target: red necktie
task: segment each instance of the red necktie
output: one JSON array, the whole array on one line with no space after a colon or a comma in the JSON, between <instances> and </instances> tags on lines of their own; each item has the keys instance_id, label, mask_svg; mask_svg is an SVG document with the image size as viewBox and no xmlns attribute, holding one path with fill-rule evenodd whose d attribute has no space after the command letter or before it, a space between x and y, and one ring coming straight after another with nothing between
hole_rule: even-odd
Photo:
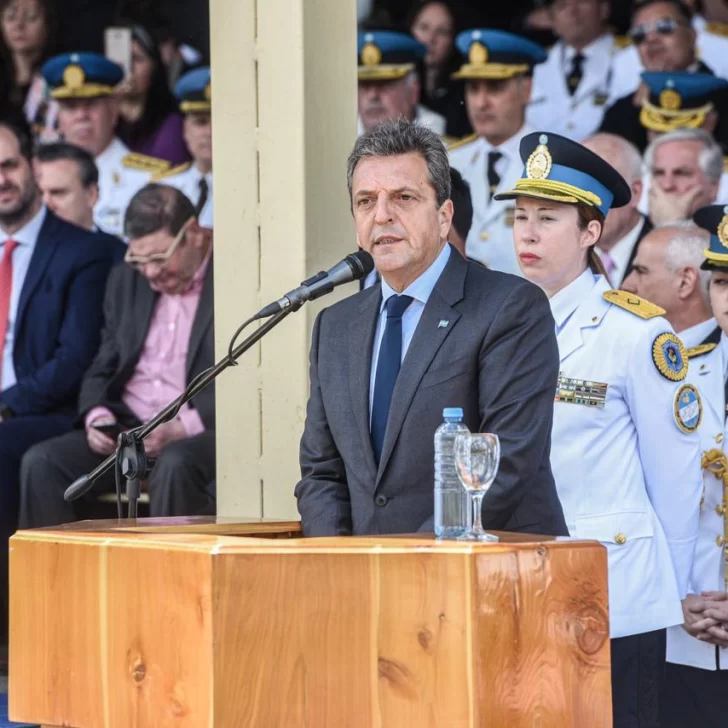
<instances>
[{"instance_id":1,"label":"red necktie","mask_svg":"<svg viewBox=\"0 0 728 728\"><path fill-rule=\"evenodd\" d=\"M5 241L2 259L0 263L0 384L2 379L2 368L3 358L2 356L6 338L12 288L12 256L13 252L18 245L16 241L9 239ZM0 390L2 389L1 383Z\"/></svg>"}]
</instances>

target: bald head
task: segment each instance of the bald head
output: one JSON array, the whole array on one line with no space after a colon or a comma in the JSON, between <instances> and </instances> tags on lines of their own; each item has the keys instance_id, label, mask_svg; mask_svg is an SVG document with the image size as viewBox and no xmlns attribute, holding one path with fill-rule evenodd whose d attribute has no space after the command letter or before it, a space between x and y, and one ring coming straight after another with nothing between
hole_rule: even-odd
<instances>
[{"instance_id":1,"label":"bald head","mask_svg":"<svg viewBox=\"0 0 728 728\"><path fill-rule=\"evenodd\" d=\"M631 200L626 206L610 210L606 219L601 239L597 244L601 249L607 252L631 231L637 225L641 223L642 218L637 208L642 194L642 162L640 154L636 147L621 137L606 133L597 133L581 143L600 157L614 168L629 184L632 194Z\"/></svg>"}]
</instances>

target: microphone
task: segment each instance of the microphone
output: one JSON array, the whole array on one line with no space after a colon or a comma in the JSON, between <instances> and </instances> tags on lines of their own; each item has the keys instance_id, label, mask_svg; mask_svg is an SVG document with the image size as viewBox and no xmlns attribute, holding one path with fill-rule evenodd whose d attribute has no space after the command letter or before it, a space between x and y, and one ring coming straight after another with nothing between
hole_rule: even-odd
<instances>
[{"instance_id":1,"label":"microphone","mask_svg":"<svg viewBox=\"0 0 728 728\"><path fill-rule=\"evenodd\" d=\"M368 275L374 269L374 263L371 255L362 249L358 252L348 255L341 261L325 272L320 272L305 281L297 288L287 293L283 297L261 309L252 320L266 318L289 308L296 310L302 305L307 302L329 293L337 286L360 279Z\"/></svg>"},{"instance_id":2,"label":"microphone","mask_svg":"<svg viewBox=\"0 0 728 728\"><path fill-rule=\"evenodd\" d=\"M73 501L80 497L88 491L93 483L90 479L89 475L85 474L77 479L72 485L68 487L64 494L64 499L67 503Z\"/></svg>"}]
</instances>

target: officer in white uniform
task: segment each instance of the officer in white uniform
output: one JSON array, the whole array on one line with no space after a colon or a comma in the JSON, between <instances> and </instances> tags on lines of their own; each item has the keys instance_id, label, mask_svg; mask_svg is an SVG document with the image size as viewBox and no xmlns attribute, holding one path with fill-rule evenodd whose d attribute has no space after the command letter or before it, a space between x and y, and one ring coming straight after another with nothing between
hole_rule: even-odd
<instances>
[{"instance_id":1,"label":"officer in white uniform","mask_svg":"<svg viewBox=\"0 0 728 728\"><path fill-rule=\"evenodd\" d=\"M118 103L115 97L115 88L123 77L123 68L97 53L72 53L53 57L42 67L42 74L51 91L50 95L59 103L58 122L60 131L65 140L85 149L94 156L99 172L99 198L94 209L94 223L104 231L122 237L124 215L129 202L135 193L151 180L152 176L169 167L169 162L131 152L113 133L118 117Z\"/></svg>"},{"instance_id":2,"label":"officer in white uniform","mask_svg":"<svg viewBox=\"0 0 728 728\"><path fill-rule=\"evenodd\" d=\"M535 69L534 73L532 101L527 110L527 120L530 126L549 130L576 140L582 140L599 130L611 93L614 79L613 62L617 49L613 35L607 31L606 25L609 14L609 3L597 0L571 8L561 0L553 0L549 3L554 33L560 39L550 50L546 62ZM571 16L576 11L584 16L576 19Z\"/></svg>"},{"instance_id":3,"label":"officer in white uniform","mask_svg":"<svg viewBox=\"0 0 728 728\"><path fill-rule=\"evenodd\" d=\"M213 192L211 102L211 76L209 67L202 67L189 72L179 79L175 87L175 94L180 102L180 111L185 115L184 128L184 137L194 161L170 169L155 176L152 181L173 186L181 190L194 205L200 224L205 227L213 228Z\"/></svg>"},{"instance_id":4,"label":"officer in white uniform","mask_svg":"<svg viewBox=\"0 0 728 728\"><path fill-rule=\"evenodd\" d=\"M728 502L728 461L726 457L726 381L728 374L728 336L717 327L699 346L689 350L691 379L700 389L704 405L700 434L703 470L703 494L701 502L699 534L686 599L683 605L685 625L668 628L665 677L661 701L661 728L692 725L702 728L722 728L728 721L728 648L709 634L700 634L700 623L706 620L703 610L711 605L711 600L701 596L704 592L726 592L728 588L728 571L726 567L726 506ZM712 234L702 267L711 271L711 298L718 323L728 331L728 206L712 205L700 209L694 216L694 221Z\"/></svg>"},{"instance_id":5,"label":"officer in white uniform","mask_svg":"<svg viewBox=\"0 0 728 728\"><path fill-rule=\"evenodd\" d=\"M470 186L473 209L473 223L466 242L467 255L490 268L520 276L521 272L514 251L512 233L514 208L512 203L495 201L494 194L512 188L522 171L519 147L521 139L532 130L525 123L525 111L531 92L531 78L534 66L547 58L542 48L529 40L506 32L484 29L474 29L458 34L456 45L467 61L452 77L465 82L465 97L467 113L476 134L449 146L451 166L458 170Z\"/></svg>"},{"instance_id":6,"label":"officer in white uniform","mask_svg":"<svg viewBox=\"0 0 728 728\"><path fill-rule=\"evenodd\" d=\"M503 198L516 200L515 247L526 277L543 288L549 297L557 331L561 368L556 390L550 463L571 536L598 540L607 547L614 726L657 726L657 687L664 663L664 628L682 623L681 599L685 596L697 536L701 478L698 430L701 404L698 389L687 382L688 364L686 351L659 309L643 299L611 288L602 275L593 249L609 209L627 204L631 190L621 176L600 157L573 141L550 133L535 133L523 139L520 152L526 166L523 176Z\"/></svg>"},{"instance_id":7,"label":"officer in white uniform","mask_svg":"<svg viewBox=\"0 0 728 728\"><path fill-rule=\"evenodd\" d=\"M445 134L446 118L428 109L419 103L421 85L420 74L427 47L406 33L381 30L372 30L358 33L358 134L369 130L381 122L401 117L418 122L441 136Z\"/></svg>"}]
</instances>

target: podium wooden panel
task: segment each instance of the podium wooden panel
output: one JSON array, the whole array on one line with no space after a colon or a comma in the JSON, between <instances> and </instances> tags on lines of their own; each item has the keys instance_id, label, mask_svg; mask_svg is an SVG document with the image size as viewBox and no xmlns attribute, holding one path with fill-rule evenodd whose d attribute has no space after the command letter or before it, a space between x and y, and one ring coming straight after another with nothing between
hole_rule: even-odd
<instances>
[{"instance_id":1,"label":"podium wooden panel","mask_svg":"<svg viewBox=\"0 0 728 728\"><path fill-rule=\"evenodd\" d=\"M87 522L60 528L18 532L11 540L11 586L9 696L11 720L77 728L375 728L435 727L452 728L596 728L612 726L605 550L597 543L504 534L499 544L436 542L433 538L393 537L298 539L298 523L204 519L143 519L137 522Z\"/></svg>"}]
</instances>

